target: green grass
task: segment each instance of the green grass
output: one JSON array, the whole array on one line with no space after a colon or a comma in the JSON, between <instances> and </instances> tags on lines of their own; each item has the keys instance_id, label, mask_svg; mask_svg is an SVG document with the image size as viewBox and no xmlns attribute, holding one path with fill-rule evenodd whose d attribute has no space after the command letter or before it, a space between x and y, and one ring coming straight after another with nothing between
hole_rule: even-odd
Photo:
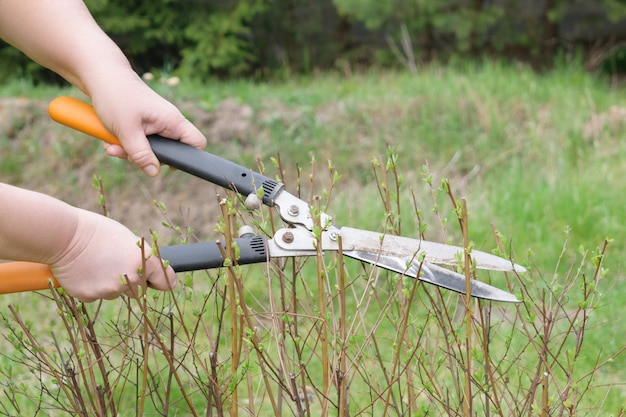
<instances>
[{"instance_id":1,"label":"green grass","mask_svg":"<svg viewBox=\"0 0 626 417\"><path fill-rule=\"evenodd\" d=\"M402 235L416 237L422 229L427 239L462 244L459 226L448 198L438 187L446 177L456 197L468 200L470 236L478 250L490 251L496 248L494 229L503 235L504 250L532 270L520 282L510 282L516 292L526 285L541 294L542 287L559 293L558 286L575 277L569 298L563 299L559 314L574 311L580 300L579 287L593 274L593 263L582 255L601 246L606 238L611 239L603 266L607 269L597 289L602 296L592 313L579 362L579 376L593 368L598 357L606 358L626 346L621 337L626 327L621 319L626 291L621 254L626 251L625 173L626 144L622 141L626 118L609 117L611 106L622 107L624 90L580 69L575 63L538 75L526 67L500 63L471 63L449 67L429 66L416 73L370 71L345 77L334 73L256 84L245 81L218 81L202 86L182 84L174 90L155 84L155 88L175 101L194 101L207 110L219 108L221 101L231 98L254 109L253 127L246 138L211 145L210 151L253 168L259 158L271 175L276 174L270 159L279 154L289 190L299 189L304 197L330 190L327 168L329 159L342 178L333 188L327 210L339 224L381 231L386 228L386 215L390 210ZM80 182L75 172L97 147L74 149L74 135L49 149L34 136L21 138L20 155L13 155L9 146L0 172L23 185L35 184L53 193L58 190L78 204L80 191L74 189ZM584 415L617 415L626 398L623 392L625 357L619 355L600 371L591 391L585 394ZM379 301L364 313L364 328L355 333L353 349L363 348L369 353L357 362L365 369L378 367L366 330L384 310L384 319L376 335L392 346L400 314ZM135 199L132 204L151 204L147 198L137 197L136 185L148 183L136 171L97 154L94 168L119 195ZM389 147L397 157L397 172L403 177L397 204L386 208L378 194L374 158L386 165ZM281 288L267 289L266 280L253 273L245 279L249 305L266 309L268 294ZM1 87L0 96L24 95L47 99L68 90L40 89L21 82ZM45 161L53 166L18 175L25 148L48 152ZM524 351L523 323L531 322L519 309L520 320L502 328L501 337L511 337L511 352ZM434 322L426 295L413 308L409 326L417 335L424 321ZM436 368L437 338L424 332L422 360L439 370L442 380L449 380L443 368ZM297 289L315 299L315 259L309 260ZM36 178L36 171L48 175L60 165L67 165L62 184L50 184L48 178ZM186 185L174 182L182 176L164 174L165 193L183 192ZM352 389L355 404L367 403L366 387L356 384ZM503 289L508 283L500 273L479 274ZM212 189L182 205L208 204L213 196ZM20 304L32 301L29 295L6 296L7 303ZM522 367L538 366L530 349L520 361ZM511 379L519 378L520 390L529 390L524 372L511 372ZM350 277L362 274L359 265L346 261ZM56 324L45 322L36 331L48 335ZM315 318L315 301L305 302L303 308ZM604 121L589 135L590 121L595 117ZM352 284L356 294L365 290L364 281L357 280ZM322 368L312 359L310 370L317 379ZM350 312L357 307L357 295L347 301ZM517 310L503 307L501 314L509 318ZM142 226L150 227L161 220L156 215ZM382 285L378 290L392 298L394 292ZM537 298L527 300L538 308L541 304ZM8 141L1 137L0 153ZM213 238L201 231L199 239ZM198 291L210 291L197 282ZM372 369L372 378L383 377ZM332 294L335 277L327 290ZM432 187L425 179L432 175Z\"/></svg>"}]
</instances>

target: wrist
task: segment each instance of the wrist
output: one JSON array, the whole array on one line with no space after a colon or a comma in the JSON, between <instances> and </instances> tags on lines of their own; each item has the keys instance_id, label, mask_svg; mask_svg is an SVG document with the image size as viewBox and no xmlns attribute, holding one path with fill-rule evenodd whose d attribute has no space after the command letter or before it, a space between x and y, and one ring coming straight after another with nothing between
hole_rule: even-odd
<instances>
[{"instance_id":1,"label":"wrist","mask_svg":"<svg viewBox=\"0 0 626 417\"><path fill-rule=\"evenodd\" d=\"M113 94L126 93L132 91L135 87L143 82L137 73L133 70L128 62L124 57L124 61L115 63L108 62L106 66L94 66L89 69L81 70L81 82L83 91L94 101L105 99ZM119 95L115 100L119 100Z\"/></svg>"},{"instance_id":2,"label":"wrist","mask_svg":"<svg viewBox=\"0 0 626 417\"><path fill-rule=\"evenodd\" d=\"M75 223L71 234L66 242L57 249L61 249L56 252L53 258L47 263L53 265L66 264L79 257L88 247L94 235L97 231L96 226L99 214L76 208L75 211Z\"/></svg>"}]
</instances>

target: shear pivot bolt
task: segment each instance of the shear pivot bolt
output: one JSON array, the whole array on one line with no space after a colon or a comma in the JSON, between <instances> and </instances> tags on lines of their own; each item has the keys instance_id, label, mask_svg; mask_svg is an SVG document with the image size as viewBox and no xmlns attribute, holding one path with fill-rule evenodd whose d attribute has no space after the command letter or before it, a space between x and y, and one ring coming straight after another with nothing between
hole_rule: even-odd
<instances>
[{"instance_id":1,"label":"shear pivot bolt","mask_svg":"<svg viewBox=\"0 0 626 417\"><path fill-rule=\"evenodd\" d=\"M293 205L289 207L288 213L293 217L294 217L298 216L299 212L299 208L297 205Z\"/></svg>"},{"instance_id":2,"label":"shear pivot bolt","mask_svg":"<svg viewBox=\"0 0 626 417\"><path fill-rule=\"evenodd\" d=\"M238 232L238 235L240 238L245 237L250 237L254 236L254 230L251 226L247 225L245 225L241 227Z\"/></svg>"},{"instance_id":3,"label":"shear pivot bolt","mask_svg":"<svg viewBox=\"0 0 626 417\"><path fill-rule=\"evenodd\" d=\"M257 195L253 193L250 193L246 198L244 202L245 207L250 211L258 209L260 206L260 201Z\"/></svg>"},{"instance_id":4,"label":"shear pivot bolt","mask_svg":"<svg viewBox=\"0 0 626 417\"><path fill-rule=\"evenodd\" d=\"M294 234L291 232L285 232L282 237L283 242L288 243L292 243L294 240Z\"/></svg>"}]
</instances>

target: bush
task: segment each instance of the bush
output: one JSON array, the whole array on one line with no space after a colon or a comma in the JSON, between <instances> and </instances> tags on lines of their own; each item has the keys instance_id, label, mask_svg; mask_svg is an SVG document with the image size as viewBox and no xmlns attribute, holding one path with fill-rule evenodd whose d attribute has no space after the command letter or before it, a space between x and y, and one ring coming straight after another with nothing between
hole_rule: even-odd
<instances>
[{"instance_id":1,"label":"bush","mask_svg":"<svg viewBox=\"0 0 626 417\"><path fill-rule=\"evenodd\" d=\"M501 415L505 416L596 415L601 407L608 414L605 389L598 394L593 380L624 348L585 358L585 336L590 327L589 316L601 305L597 285L603 275L605 246L584 256L579 268L570 269L565 275L546 279L538 270L523 278L511 273L503 282L523 300L517 306L472 300L395 275L362 265L346 264L341 256L275 260L267 267L228 267L220 270L186 275L180 288L168 293L148 291L145 296L83 306L60 291L48 294L48 303L56 307L55 326L49 338L36 322L26 321L20 308L11 305L3 321L14 352L6 354L0 368L3 396L0 400L0 415L138 415L298 415L399 415ZM373 161L389 233L399 232L399 194L401 177L395 170L395 156L391 152L387 161L380 158ZM269 228L267 212L255 211L252 215L234 198L221 203L223 217L218 227L227 240L239 221L250 221L262 231ZM448 194L454 207L458 207L449 183L430 192ZM458 209L460 229L467 227L467 213ZM310 203L323 206L328 202L316 200ZM498 248L505 245L496 234Z\"/></svg>"}]
</instances>

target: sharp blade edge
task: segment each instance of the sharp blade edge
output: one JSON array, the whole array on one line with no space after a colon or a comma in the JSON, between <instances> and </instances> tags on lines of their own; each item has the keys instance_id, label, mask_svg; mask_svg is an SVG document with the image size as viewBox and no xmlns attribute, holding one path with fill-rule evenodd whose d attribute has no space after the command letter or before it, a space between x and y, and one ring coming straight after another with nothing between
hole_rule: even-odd
<instances>
[{"instance_id":1,"label":"sharp blade edge","mask_svg":"<svg viewBox=\"0 0 626 417\"><path fill-rule=\"evenodd\" d=\"M453 271L425 262L421 266L420 272L420 262L416 261L408 261L403 258L393 256L379 255L368 252L354 251L343 251L344 255L400 274L419 279L427 283L435 285L462 294L466 294L466 280L464 276ZM470 284L471 292L471 296L473 297L502 302L520 302L515 295L492 286L476 280L472 280Z\"/></svg>"}]
</instances>

